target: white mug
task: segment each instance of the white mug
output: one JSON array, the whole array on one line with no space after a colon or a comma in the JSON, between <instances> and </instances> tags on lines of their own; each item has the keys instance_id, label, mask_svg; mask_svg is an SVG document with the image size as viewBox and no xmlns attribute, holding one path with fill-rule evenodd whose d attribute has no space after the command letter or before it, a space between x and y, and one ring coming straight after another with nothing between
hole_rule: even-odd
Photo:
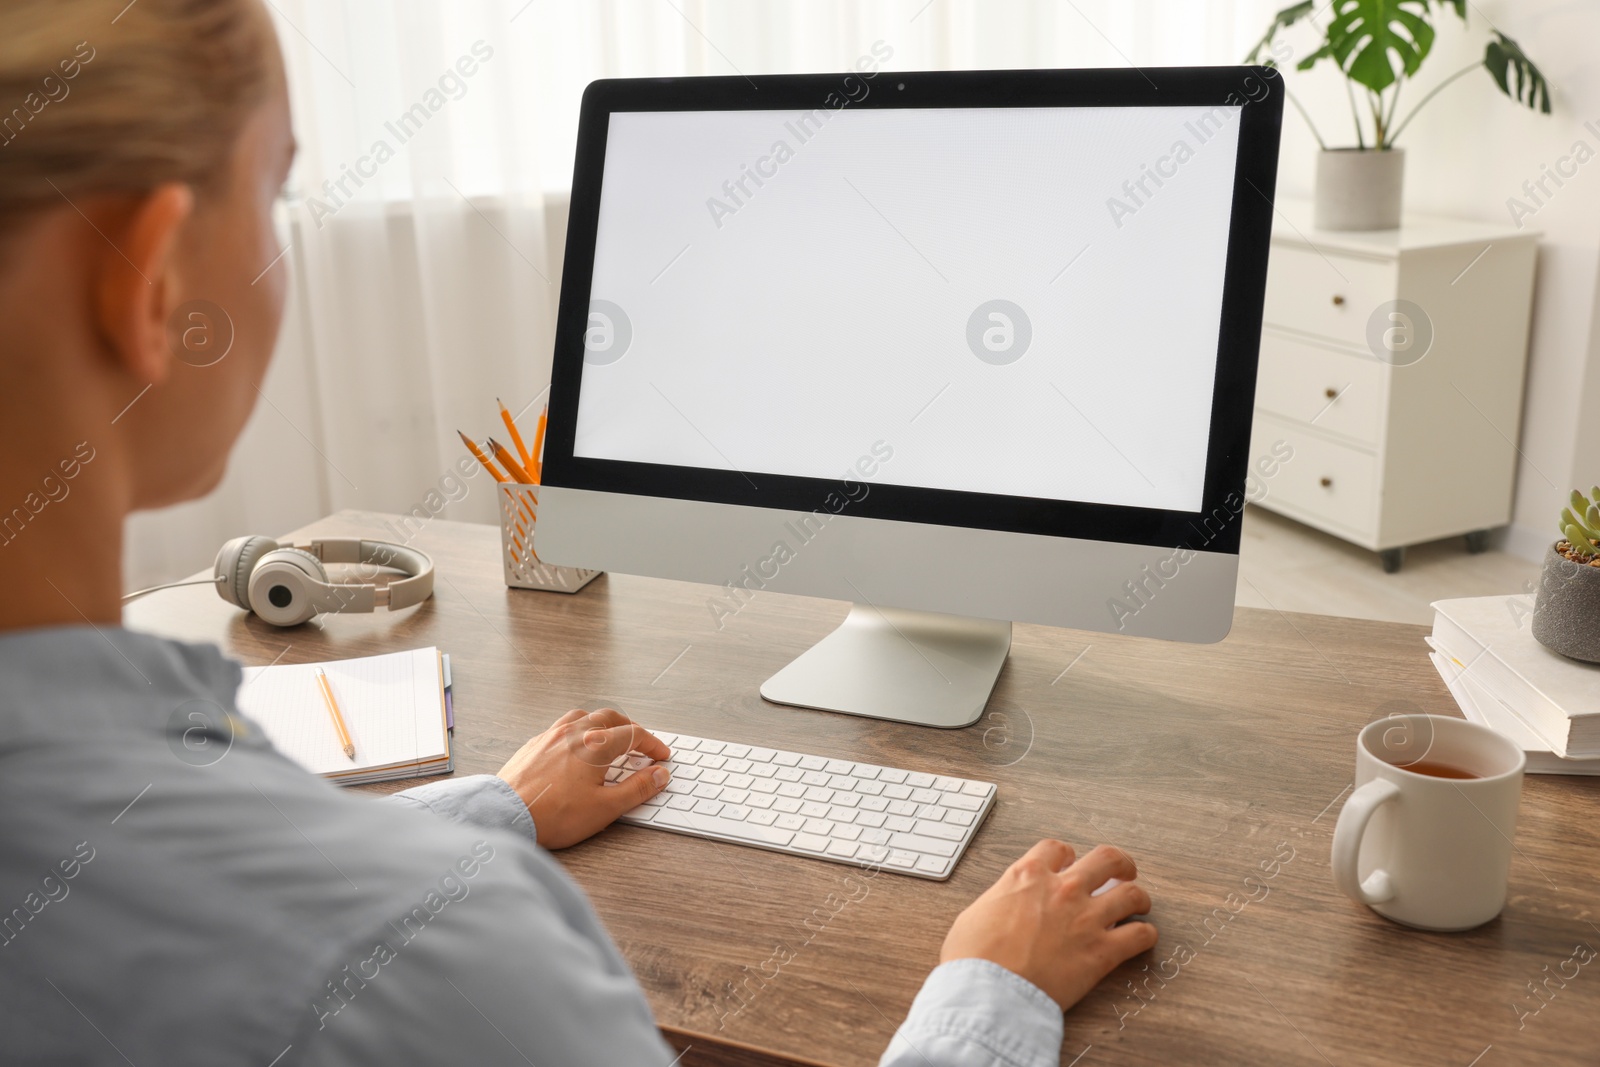
<instances>
[{"instance_id":1,"label":"white mug","mask_svg":"<svg viewBox=\"0 0 1600 1067\"><path fill-rule=\"evenodd\" d=\"M1373 721L1358 734L1355 788L1339 815L1332 846L1332 868L1336 887L1352 899L1403 925L1438 931L1466 930L1488 922L1501 912L1506 899L1517 812L1526 759L1519 747L1489 729L1462 719L1408 713ZM1472 773L1469 779L1437 777L1406 768L1426 761Z\"/></svg>"}]
</instances>

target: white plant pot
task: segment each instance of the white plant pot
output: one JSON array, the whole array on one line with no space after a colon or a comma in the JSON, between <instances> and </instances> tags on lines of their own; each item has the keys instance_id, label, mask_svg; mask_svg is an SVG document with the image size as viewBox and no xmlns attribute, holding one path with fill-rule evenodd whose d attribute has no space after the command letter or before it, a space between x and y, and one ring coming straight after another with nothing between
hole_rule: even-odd
<instances>
[{"instance_id":1,"label":"white plant pot","mask_svg":"<svg viewBox=\"0 0 1600 1067\"><path fill-rule=\"evenodd\" d=\"M1321 151L1318 158L1315 188L1315 227L1322 230L1361 231L1396 229L1400 224L1404 162L1404 149L1335 149Z\"/></svg>"}]
</instances>

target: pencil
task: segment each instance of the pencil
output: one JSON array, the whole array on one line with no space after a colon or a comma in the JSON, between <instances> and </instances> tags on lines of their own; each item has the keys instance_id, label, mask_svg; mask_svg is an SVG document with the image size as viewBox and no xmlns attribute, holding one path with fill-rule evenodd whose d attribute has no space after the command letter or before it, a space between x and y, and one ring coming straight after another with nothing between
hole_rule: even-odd
<instances>
[{"instance_id":1,"label":"pencil","mask_svg":"<svg viewBox=\"0 0 1600 1067\"><path fill-rule=\"evenodd\" d=\"M503 483L509 480L500 473L480 447L458 429L458 435L475 458L488 470L498 483Z\"/></svg>"},{"instance_id":2,"label":"pencil","mask_svg":"<svg viewBox=\"0 0 1600 1067\"><path fill-rule=\"evenodd\" d=\"M522 466L526 469L532 469L533 459L526 447L511 414L502 401L497 398L497 405L499 406L502 419L510 435L512 443L521 462Z\"/></svg>"},{"instance_id":3,"label":"pencil","mask_svg":"<svg viewBox=\"0 0 1600 1067\"><path fill-rule=\"evenodd\" d=\"M488 438L486 442L494 456L509 473L513 480L521 484L535 484L531 476L524 470L504 447L492 438Z\"/></svg>"},{"instance_id":4,"label":"pencil","mask_svg":"<svg viewBox=\"0 0 1600 1067\"><path fill-rule=\"evenodd\" d=\"M533 449L532 461L529 469L535 483L542 483L542 455L547 426L548 404L541 411L537 424Z\"/></svg>"},{"instance_id":5,"label":"pencil","mask_svg":"<svg viewBox=\"0 0 1600 1067\"><path fill-rule=\"evenodd\" d=\"M316 675L320 690L340 740L344 752L352 761L356 758L355 749L344 720L333 694L327 678L322 668L317 668Z\"/></svg>"}]
</instances>

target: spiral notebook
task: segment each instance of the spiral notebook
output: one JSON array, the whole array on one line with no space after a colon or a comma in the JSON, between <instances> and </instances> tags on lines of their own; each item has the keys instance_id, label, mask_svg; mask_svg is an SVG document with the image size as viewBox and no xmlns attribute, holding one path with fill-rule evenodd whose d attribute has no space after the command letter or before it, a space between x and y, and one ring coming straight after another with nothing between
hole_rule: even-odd
<instances>
[{"instance_id":1,"label":"spiral notebook","mask_svg":"<svg viewBox=\"0 0 1600 1067\"><path fill-rule=\"evenodd\" d=\"M446 665L438 648L428 648L331 662L246 668L237 700L241 712L261 726L276 748L305 769L345 786L447 773L453 769L446 705ZM356 751L354 761L346 755L315 676L320 667L326 674Z\"/></svg>"}]
</instances>

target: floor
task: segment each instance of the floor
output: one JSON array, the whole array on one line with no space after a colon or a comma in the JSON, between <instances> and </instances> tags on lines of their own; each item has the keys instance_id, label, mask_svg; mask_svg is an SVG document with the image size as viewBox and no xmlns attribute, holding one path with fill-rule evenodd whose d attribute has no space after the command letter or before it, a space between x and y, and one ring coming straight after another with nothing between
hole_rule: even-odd
<instances>
[{"instance_id":1,"label":"floor","mask_svg":"<svg viewBox=\"0 0 1600 1067\"><path fill-rule=\"evenodd\" d=\"M1442 598L1510 594L1532 589L1540 565L1497 551L1468 555L1462 538L1409 547L1401 571L1385 575L1376 554L1253 505L1245 512L1236 603L1242 606L1423 624L1432 623L1431 601Z\"/></svg>"}]
</instances>

